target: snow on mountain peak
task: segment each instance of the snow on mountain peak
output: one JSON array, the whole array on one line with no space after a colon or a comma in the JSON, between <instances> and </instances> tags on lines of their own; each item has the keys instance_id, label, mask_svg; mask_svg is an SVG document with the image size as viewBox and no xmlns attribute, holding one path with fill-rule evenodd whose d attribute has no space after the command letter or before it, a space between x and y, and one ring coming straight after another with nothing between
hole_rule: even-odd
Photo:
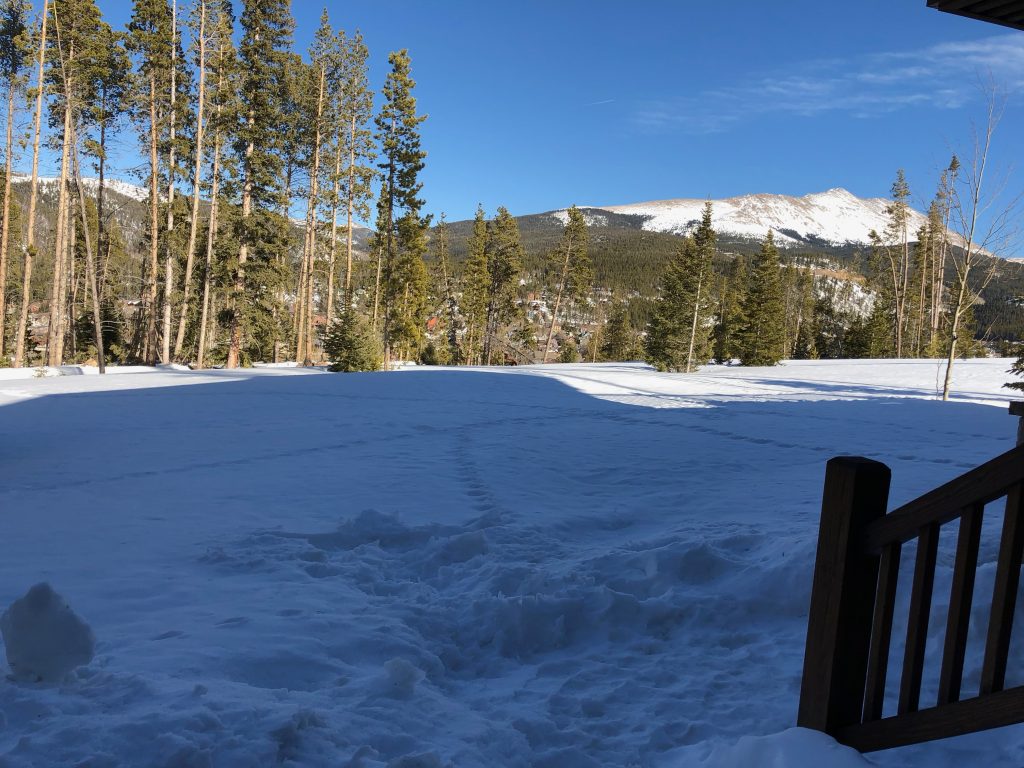
<instances>
[{"instance_id":1,"label":"snow on mountain peak","mask_svg":"<svg viewBox=\"0 0 1024 768\"><path fill-rule=\"evenodd\" d=\"M797 197L778 194L752 194L712 201L714 227L718 232L743 237L762 238L770 228L779 244L788 245L824 242L837 245L867 243L870 230L882 231L886 227L888 201L882 198L862 199L839 186L823 192ZM614 206L600 206L599 210L646 217L642 228L651 231L686 234L699 222L706 199L672 199ZM914 231L926 221L924 214L911 210L910 231Z\"/></svg>"}]
</instances>

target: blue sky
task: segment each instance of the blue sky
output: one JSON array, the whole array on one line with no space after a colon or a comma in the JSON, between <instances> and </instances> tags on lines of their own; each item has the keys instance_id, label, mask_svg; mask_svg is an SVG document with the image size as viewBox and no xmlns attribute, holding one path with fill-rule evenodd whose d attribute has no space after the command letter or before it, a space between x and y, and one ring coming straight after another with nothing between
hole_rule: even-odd
<instances>
[{"instance_id":1,"label":"blue sky","mask_svg":"<svg viewBox=\"0 0 1024 768\"><path fill-rule=\"evenodd\" d=\"M1009 91L1009 101L995 140L994 161L1003 169L1024 159L1024 33L936 12L922 0L874 0L701 3L679 0L648 0L631 4L594 0L494 2L396 0L386 3L332 2L325 3L336 25L362 31L371 49L373 86L379 90L386 73L388 50L409 48L420 107L430 117L423 127L423 145L429 154L423 178L428 210L453 220L470 217L479 202L490 212L500 204L521 215L565 206L615 204L676 197L723 197L761 191L800 195L841 186L860 196L886 196L897 168L905 167L917 207L925 208L953 148L966 148L972 122L984 119L979 81L991 77ZM294 1L297 48L306 51L325 2ZM130 0L98 0L110 23L121 27L130 15ZM131 133L124 136L121 165L131 165ZM1017 173L1012 188L1024 188L1024 176Z\"/></svg>"}]
</instances>

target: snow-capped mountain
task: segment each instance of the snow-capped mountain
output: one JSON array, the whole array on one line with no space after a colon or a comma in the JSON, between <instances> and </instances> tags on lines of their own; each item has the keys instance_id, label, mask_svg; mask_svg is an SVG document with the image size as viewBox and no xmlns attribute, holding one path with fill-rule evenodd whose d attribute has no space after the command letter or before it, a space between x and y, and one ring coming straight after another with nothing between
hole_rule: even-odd
<instances>
[{"instance_id":1,"label":"snow-capped mountain","mask_svg":"<svg viewBox=\"0 0 1024 768\"><path fill-rule=\"evenodd\" d=\"M742 237L761 238L770 228L780 245L867 243L870 230L882 232L887 224L886 210L891 201L881 198L861 199L840 187L825 192L798 197L775 194L753 194L713 201L713 225L718 232ZM651 231L683 234L692 230L699 220L706 200L700 199L674 199L613 206L601 206L587 209L588 224L595 227L603 224L601 211L643 217L642 228ZM912 209L909 224L911 238L927 218L919 212ZM566 216L565 211L556 211L553 215L564 222Z\"/></svg>"},{"instance_id":2,"label":"snow-capped mountain","mask_svg":"<svg viewBox=\"0 0 1024 768\"><path fill-rule=\"evenodd\" d=\"M116 179L106 178L103 183L107 191L114 192L134 200L142 202L148 198L148 190L142 186ZM83 186L91 194L95 194L98 184L98 179L94 177L82 177ZM40 185L45 186L58 185L59 177L45 176L40 176L38 180ZM12 183L26 183L31 181L31 177L27 175L15 174L11 177Z\"/></svg>"}]
</instances>

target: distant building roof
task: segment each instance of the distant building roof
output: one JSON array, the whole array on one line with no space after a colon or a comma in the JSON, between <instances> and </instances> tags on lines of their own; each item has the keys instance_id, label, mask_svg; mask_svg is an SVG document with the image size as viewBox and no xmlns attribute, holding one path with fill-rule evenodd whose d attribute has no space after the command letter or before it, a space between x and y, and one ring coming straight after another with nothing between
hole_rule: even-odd
<instances>
[{"instance_id":1,"label":"distant building roof","mask_svg":"<svg viewBox=\"0 0 1024 768\"><path fill-rule=\"evenodd\" d=\"M938 10L1009 27L1024 31L1024 0L927 0L927 5Z\"/></svg>"}]
</instances>

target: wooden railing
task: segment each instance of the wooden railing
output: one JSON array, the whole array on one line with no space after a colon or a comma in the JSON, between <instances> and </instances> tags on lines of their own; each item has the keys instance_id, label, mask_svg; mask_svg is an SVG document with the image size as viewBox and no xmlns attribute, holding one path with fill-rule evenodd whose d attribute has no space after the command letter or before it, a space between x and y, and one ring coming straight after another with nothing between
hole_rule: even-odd
<instances>
[{"instance_id":1,"label":"wooden railing","mask_svg":"<svg viewBox=\"0 0 1024 768\"><path fill-rule=\"evenodd\" d=\"M797 725L823 731L864 753L1024 722L1024 687L1004 688L1024 544L1022 489L1024 482L1024 446L1019 446L886 515L891 470L883 464L863 458L839 457L827 464ZM968 693L961 690L985 506L1006 497L979 689ZM935 703L921 701L926 645L941 526L960 521ZM895 714L883 715L902 546L915 538L917 542L909 605L907 626Z\"/></svg>"}]
</instances>

